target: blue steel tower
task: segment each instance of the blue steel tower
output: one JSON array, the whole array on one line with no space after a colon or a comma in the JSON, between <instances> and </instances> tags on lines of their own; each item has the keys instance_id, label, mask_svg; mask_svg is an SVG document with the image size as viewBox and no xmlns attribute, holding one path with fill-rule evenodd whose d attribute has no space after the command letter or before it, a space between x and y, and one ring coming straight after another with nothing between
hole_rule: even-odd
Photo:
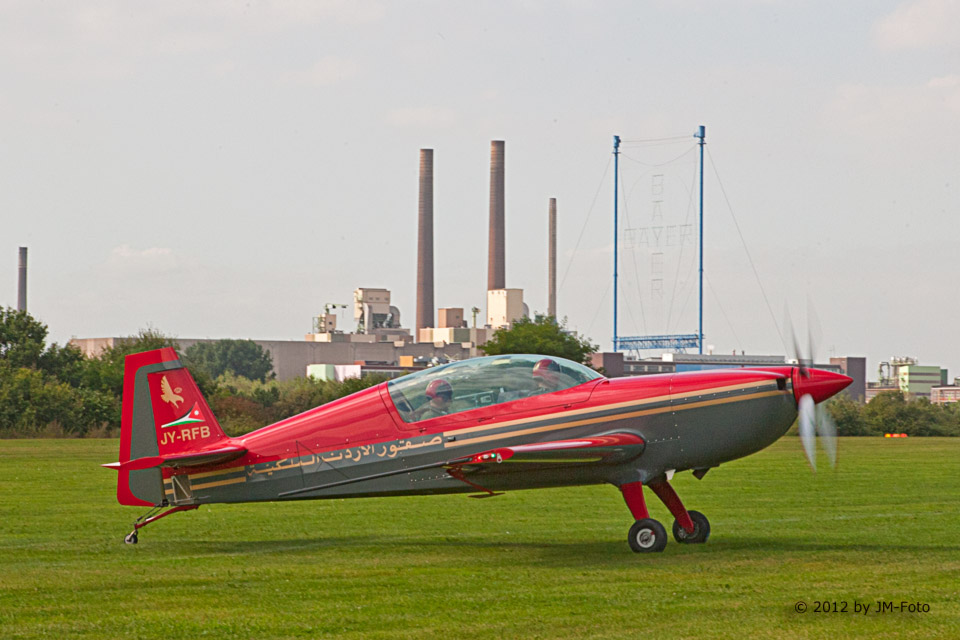
<instances>
[{"instance_id":1,"label":"blue steel tower","mask_svg":"<svg viewBox=\"0 0 960 640\"><path fill-rule=\"evenodd\" d=\"M618 209L619 157L620 137L615 134L613 151L614 155L614 261L613 284L614 289L613 326L613 347L615 351L624 350L638 351L645 349L671 349L676 351L696 347L703 353L703 192L703 177L705 134L705 126L701 125L694 135L700 147L699 190L699 291L698 332L694 334L655 335L624 337L618 336Z\"/></svg>"}]
</instances>

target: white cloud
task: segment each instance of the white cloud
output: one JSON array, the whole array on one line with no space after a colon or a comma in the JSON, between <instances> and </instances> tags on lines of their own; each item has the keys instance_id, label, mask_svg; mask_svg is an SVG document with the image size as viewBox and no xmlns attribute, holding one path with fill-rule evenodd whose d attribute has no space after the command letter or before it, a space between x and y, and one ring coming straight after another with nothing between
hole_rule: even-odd
<instances>
[{"instance_id":1,"label":"white cloud","mask_svg":"<svg viewBox=\"0 0 960 640\"><path fill-rule=\"evenodd\" d=\"M358 65L353 60L332 56L325 56L308 68L301 70L290 70L280 73L280 83L295 85L318 86L328 86L356 76L358 72Z\"/></svg>"},{"instance_id":2,"label":"white cloud","mask_svg":"<svg viewBox=\"0 0 960 640\"><path fill-rule=\"evenodd\" d=\"M231 0L208 4L208 12L232 20L245 22L259 30L272 30L333 22L352 25L369 23L383 19L386 14L385 5L374 0L275 0L268 2L248 3L245 10L238 11L239 5ZM188 2L182 6L192 13L204 3Z\"/></svg>"},{"instance_id":3,"label":"white cloud","mask_svg":"<svg viewBox=\"0 0 960 640\"><path fill-rule=\"evenodd\" d=\"M319 28L333 30L380 21L387 16L383 3L367 0L280 0L241 3L225 0L198 2L175 0L168 2L133 4L119 0L102 0L98 2L50 4L28 12L34 3L0 3L0 54L18 62L18 67L30 70L30 76L45 75L72 79L112 80L132 76L145 61L200 54L207 56L236 49L243 50L258 38ZM311 72L325 83L330 64L328 60ZM290 78L310 81L311 70Z\"/></svg>"},{"instance_id":4,"label":"white cloud","mask_svg":"<svg viewBox=\"0 0 960 640\"><path fill-rule=\"evenodd\" d=\"M435 128L452 126L457 120L455 112L449 108L432 106L424 107L410 107L391 110L387 115L387 121L391 124L399 126L427 126Z\"/></svg>"},{"instance_id":5,"label":"white cloud","mask_svg":"<svg viewBox=\"0 0 960 640\"><path fill-rule=\"evenodd\" d=\"M956 48L960 42L956 32L960 26L960 0L914 0L902 5L874 25L873 34L876 41L882 48L894 50L905 49L944 47Z\"/></svg>"},{"instance_id":6,"label":"white cloud","mask_svg":"<svg viewBox=\"0 0 960 640\"><path fill-rule=\"evenodd\" d=\"M133 249L128 244L123 244L113 249L111 253L115 257L123 259L134 258L143 258L152 259L165 256L172 255L172 250L168 248L160 248L156 247L138 251Z\"/></svg>"},{"instance_id":7,"label":"white cloud","mask_svg":"<svg viewBox=\"0 0 960 640\"><path fill-rule=\"evenodd\" d=\"M141 250L133 249L127 243L114 248L111 252L108 263L109 265L126 269L133 268L139 268L151 270L166 270L176 267L176 258L171 248L153 247Z\"/></svg>"},{"instance_id":8,"label":"white cloud","mask_svg":"<svg viewBox=\"0 0 960 640\"><path fill-rule=\"evenodd\" d=\"M950 89L960 87L960 76L956 75L945 76L932 78L927 84L928 87L935 89Z\"/></svg>"}]
</instances>

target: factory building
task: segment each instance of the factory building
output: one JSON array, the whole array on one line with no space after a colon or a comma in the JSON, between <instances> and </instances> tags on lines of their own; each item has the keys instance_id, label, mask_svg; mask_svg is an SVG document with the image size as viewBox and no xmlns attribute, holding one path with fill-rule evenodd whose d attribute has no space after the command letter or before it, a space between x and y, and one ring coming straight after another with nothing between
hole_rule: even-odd
<instances>
[{"instance_id":1,"label":"factory building","mask_svg":"<svg viewBox=\"0 0 960 640\"><path fill-rule=\"evenodd\" d=\"M664 353L660 358L660 363L672 363L676 372L709 370L716 369L773 366L783 366L788 364L783 356L771 356L738 354L704 354ZM836 371L836 367L828 365L811 365L816 367Z\"/></svg>"},{"instance_id":2,"label":"factory building","mask_svg":"<svg viewBox=\"0 0 960 640\"><path fill-rule=\"evenodd\" d=\"M418 342L440 344L450 344L459 343L468 345L473 349L485 343L492 332L485 328L476 328L476 315L474 315L474 327L468 327L463 317L464 315L463 308L440 308L438 312L438 327L428 327L420 329L418 335Z\"/></svg>"},{"instance_id":3,"label":"factory building","mask_svg":"<svg viewBox=\"0 0 960 640\"><path fill-rule=\"evenodd\" d=\"M936 404L943 404L954 403L960 401L960 386L955 384L951 386L935 386L931 388L930 402Z\"/></svg>"},{"instance_id":4,"label":"factory building","mask_svg":"<svg viewBox=\"0 0 960 640\"><path fill-rule=\"evenodd\" d=\"M920 365L917 358L909 357L891 357L889 361L881 362L878 369L878 381L869 383L866 389L866 398L868 402L884 391L900 392L908 399L927 398L933 401L932 392L933 387L948 387L948 370L938 366Z\"/></svg>"},{"instance_id":5,"label":"factory building","mask_svg":"<svg viewBox=\"0 0 960 640\"><path fill-rule=\"evenodd\" d=\"M416 371L426 368L425 364L412 364L413 358L408 356L411 362L408 366L370 363L341 365L323 364L308 365L306 376L318 380L332 380L341 382L349 378L361 378L370 375L384 376L392 379Z\"/></svg>"},{"instance_id":6,"label":"factory building","mask_svg":"<svg viewBox=\"0 0 960 640\"><path fill-rule=\"evenodd\" d=\"M252 340L270 354L273 362L273 372L280 381L306 376L309 365L319 364L340 365L381 365L400 366L407 357L411 367L416 367L415 363L440 362L466 359L475 355L474 350L458 343L438 345L426 343L360 342L355 341L335 342L312 342L297 340ZM69 342L78 347L86 356L95 357L105 349L121 343L126 339L119 337L100 338L75 338ZM216 339L177 338L181 352L196 344L202 342L213 343Z\"/></svg>"},{"instance_id":7,"label":"factory building","mask_svg":"<svg viewBox=\"0 0 960 640\"><path fill-rule=\"evenodd\" d=\"M387 342L399 345L412 342L410 331L400 326L400 310L391 304L391 291L380 288L359 288L354 291L353 315L356 326L356 333L345 333L337 329L336 308L347 308L345 304L326 304L324 313L314 319L312 333L306 334L304 339L309 342L357 342L370 343Z\"/></svg>"},{"instance_id":8,"label":"factory building","mask_svg":"<svg viewBox=\"0 0 960 640\"><path fill-rule=\"evenodd\" d=\"M930 398L932 388L943 384L946 372L938 366L923 366L916 364L899 367L897 378L901 392L909 399L920 397Z\"/></svg>"},{"instance_id":9,"label":"factory building","mask_svg":"<svg viewBox=\"0 0 960 640\"><path fill-rule=\"evenodd\" d=\"M463 309L442 309L440 317L457 327L420 330L449 332L415 343L408 329L400 327L400 311L391 304L391 291L380 288L359 288L354 291L353 315L357 326L356 332L345 332L338 329L336 309L348 305L327 304L324 313L313 319L313 333L306 334L304 341L286 340L252 340L272 356L274 376L281 381L309 375L319 379L337 379L377 373L395 376L435 364L478 356L476 344L486 341L486 330L464 328ZM95 357L105 349L121 344L126 338L110 337L106 338L76 338L70 341L89 357ZM181 352L201 342L213 343L216 339L177 338Z\"/></svg>"},{"instance_id":10,"label":"factory building","mask_svg":"<svg viewBox=\"0 0 960 640\"><path fill-rule=\"evenodd\" d=\"M521 318L530 315L523 301L523 290L514 288L509 289L503 288L499 289L487 290L487 326L494 330L504 327L508 328L515 322Z\"/></svg>"},{"instance_id":11,"label":"factory building","mask_svg":"<svg viewBox=\"0 0 960 640\"><path fill-rule=\"evenodd\" d=\"M317 378L336 379L375 372L395 375L434 363L465 359L476 356L475 346L458 342L440 343L433 342L414 343L409 330L400 326L400 311L391 304L391 291L381 288L359 288L354 291L353 317L357 327L356 332L345 332L338 329L336 309L348 307L342 304L326 304L324 313L313 319L313 332L305 335L304 340L252 340L270 354L273 362L273 372L280 381L304 376L311 372ZM72 343L88 356L95 357L106 348L122 343L123 337L72 339ZM177 338L181 352L200 342L217 342L213 339ZM345 375L342 367L356 367Z\"/></svg>"},{"instance_id":12,"label":"factory building","mask_svg":"<svg viewBox=\"0 0 960 640\"><path fill-rule=\"evenodd\" d=\"M417 342L437 344L462 344L474 349L487 341L498 328L508 328L518 319L529 316L529 310L523 301L523 289L506 287L505 254L505 141L495 140L490 143L489 219L488 230L488 280L486 324L478 329L475 316L473 326L468 328L463 319L463 309L455 307L440 308L438 320L434 325L433 230L433 149L420 149L420 165L418 211L417 300L417 318L415 334ZM550 287L555 286L555 229L556 201L551 198L548 251L551 273ZM552 288L548 294L551 305L555 306L555 294Z\"/></svg>"},{"instance_id":13,"label":"factory building","mask_svg":"<svg viewBox=\"0 0 960 640\"><path fill-rule=\"evenodd\" d=\"M789 366L796 363L788 362L784 356L735 354L726 355L714 354L664 353L660 355L640 359L634 358L626 358L622 352L602 352L591 355L591 366L602 369L608 377L632 376L734 368L757 368L779 366ZM830 363L809 365L815 368L838 372L842 372L841 365L832 359ZM856 357L847 359L855 362Z\"/></svg>"},{"instance_id":14,"label":"factory building","mask_svg":"<svg viewBox=\"0 0 960 640\"><path fill-rule=\"evenodd\" d=\"M608 377L648 375L719 368L772 365L770 364L784 365L784 357L723 356L708 354L665 353L660 355L643 358L631 358L620 352L602 352L591 354L591 366L602 369Z\"/></svg>"}]
</instances>

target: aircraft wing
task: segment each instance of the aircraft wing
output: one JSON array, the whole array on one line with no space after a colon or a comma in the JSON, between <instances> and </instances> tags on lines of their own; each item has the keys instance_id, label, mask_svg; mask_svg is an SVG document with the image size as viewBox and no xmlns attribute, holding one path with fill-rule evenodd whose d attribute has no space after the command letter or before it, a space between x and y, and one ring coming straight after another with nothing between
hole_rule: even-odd
<instances>
[{"instance_id":1,"label":"aircraft wing","mask_svg":"<svg viewBox=\"0 0 960 640\"><path fill-rule=\"evenodd\" d=\"M643 451L645 444L642 438L633 434L621 433L577 439L546 442L502 447L475 454L466 459L459 460L449 466L467 470L480 469L490 469L499 464L518 465L562 465L617 464L638 457Z\"/></svg>"},{"instance_id":2,"label":"aircraft wing","mask_svg":"<svg viewBox=\"0 0 960 640\"><path fill-rule=\"evenodd\" d=\"M429 469L444 468L453 477L489 495L499 495L466 478L466 474L475 472L508 470L501 464L510 463L516 465L510 470L517 471L538 467L553 467L571 465L615 464L636 458L642 453L645 445L644 440L635 434L618 433L579 439L527 444L498 448L443 462L437 462L415 467L406 467L385 472L354 478L350 478L292 490L280 493L279 497L299 495L323 489ZM518 464L527 462L527 467Z\"/></svg>"}]
</instances>

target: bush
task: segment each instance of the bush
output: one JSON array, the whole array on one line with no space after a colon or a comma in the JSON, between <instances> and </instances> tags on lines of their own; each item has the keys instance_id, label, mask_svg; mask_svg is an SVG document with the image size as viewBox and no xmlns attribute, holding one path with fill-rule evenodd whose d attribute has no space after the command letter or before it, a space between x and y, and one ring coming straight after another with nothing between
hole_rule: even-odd
<instances>
[{"instance_id":1,"label":"bush","mask_svg":"<svg viewBox=\"0 0 960 640\"><path fill-rule=\"evenodd\" d=\"M537 314L533 320L522 318L513 323L510 329L502 328L496 330L492 338L478 349L487 355L516 354L526 353L560 357L580 363L587 363L590 354L596 351L598 347L585 338L574 332L565 330L565 322L558 322L556 318Z\"/></svg>"},{"instance_id":2,"label":"bush","mask_svg":"<svg viewBox=\"0 0 960 640\"><path fill-rule=\"evenodd\" d=\"M178 348L176 340L154 329L141 330L137 335L122 339L96 357L87 358L73 346L46 345L47 327L24 312L0 307L0 437L68 437L117 435L120 424L125 357L130 354L166 347ZM252 341L225 340L212 344L210 349L193 349L193 367L190 358L184 357L184 361L224 429L229 435L239 435L300 413L383 381L385 377L375 376L338 382L299 378L281 383L271 379L272 363L268 354ZM222 369L215 380L209 370L211 366ZM252 380L237 374L247 374Z\"/></svg>"},{"instance_id":3,"label":"bush","mask_svg":"<svg viewBox=\"0 0 960 640\"><path fill-rule=\"evenodd\" d=\"M862 405L851 399L845 394L840 394L826 402L826 406L837 428L838 436L880 436L886 433L905 433L909 436L960 436L960 403L941 405L932 404L927 398L907 399L901 392L881 392L869 403ZM788 432L791 436L799 434L795 423Z\"/></svg>"},{"instance_id":4,"label":"bush","mask_svg":"<svg viewBox=\"0 0 960 640\"><path fill-rule=\"evenodd\" d=\"M99 391L74 387L39 370L22 367L15 368L0 363L0 437L30 437L42 434L76 437L85 435L92 430L102 429L111 419L117 407L118 400L110 395Z\"/></svg>"},{"instance_id":5,"label":"bush","mask_svg":"<svg viewBox=\"0 0 960 640\"><path fill-rule=\"evenodd\" d=\"M226 339L207 343L198 343L188 348L183 355L184 362L192 371L203 370L212 379L228 373L254 380L263 381L274 378L272 357L261 346L251 340Z\"/></svg>"},{"instance_id":6,"label":"bush","mask_svg":"<svg viewBox=\"0 0 960 640\"><path fill-rule=\"evenodd\" d=\"M861 405L846 394L839 394L827 402L826 407L837 428L837 435L842 436L863 436L878 435L877 431L863 419Z\"/></svg>"}]
</instances>

